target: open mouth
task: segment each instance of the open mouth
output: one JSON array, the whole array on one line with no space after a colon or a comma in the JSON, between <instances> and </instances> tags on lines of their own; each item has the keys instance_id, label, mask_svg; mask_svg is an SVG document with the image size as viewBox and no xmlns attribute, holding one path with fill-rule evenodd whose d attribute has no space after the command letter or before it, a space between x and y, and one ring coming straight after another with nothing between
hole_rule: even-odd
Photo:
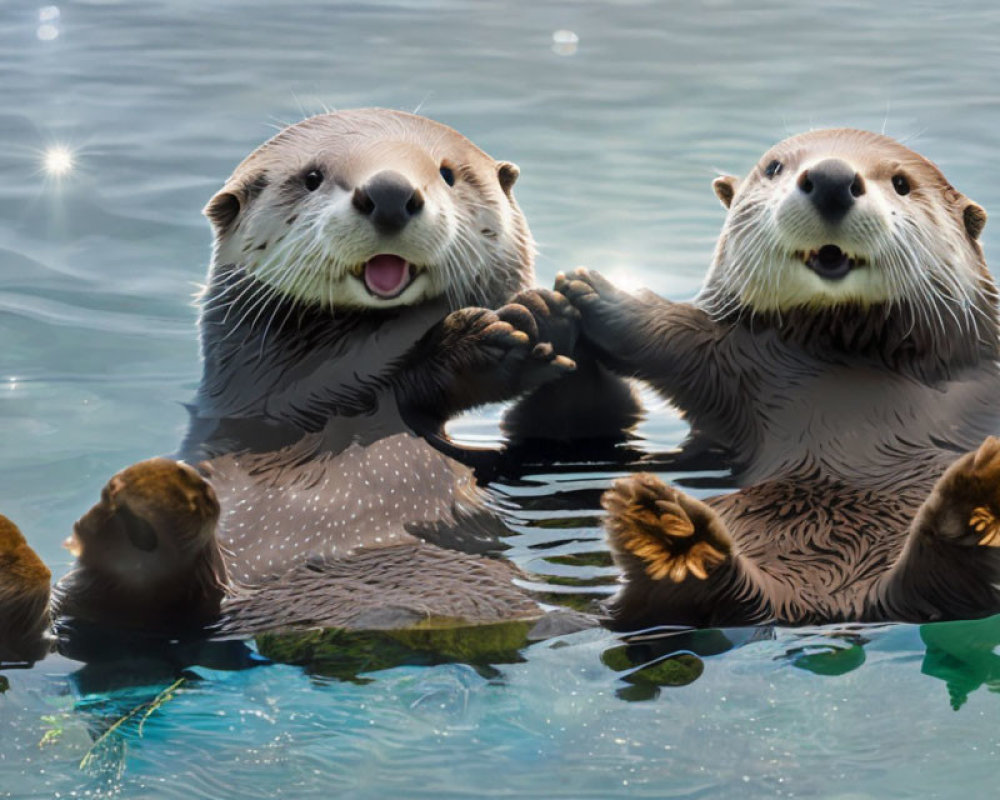
<instances>
[{"instance_id":1,"label":"open mouth","mask_svg":"<svg viewBox=\"0 0 1000 800\"><path fill-rule=\"evenodd\" d=\"M860 266L866 266L866 259L850 255L834 244L826 244L818 249L807 252L803 251L796 251L795 256L801 260L820 277L829 280L838 280L843 278L853 269Z\"/></svg>"},{"instance_id":2,"label":"open mouth","mask_svg":"<svg viewBox=\"0 0 1000 800\"><path fill-rule=\"evenodd\" d=\"M400 295L413 281L417 273L417 268L399 256L388 254L380 254L371 258L361 266L359 275L363 280L368 292L374 296L384 299L391 299Z\"/></svg>"}]
</instances>

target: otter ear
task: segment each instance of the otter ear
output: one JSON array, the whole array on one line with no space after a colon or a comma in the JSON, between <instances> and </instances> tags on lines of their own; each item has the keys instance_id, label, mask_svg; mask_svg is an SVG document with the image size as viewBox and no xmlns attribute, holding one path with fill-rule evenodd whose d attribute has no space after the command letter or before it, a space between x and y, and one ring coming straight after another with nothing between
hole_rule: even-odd
<instances>
[{"instance_id":1,"label":"otter ear","mask_svg":"<svg viewBox=\"0 0 1000 800\"><path fill-rule=\"evenodd\" d=\"M963 221L968 234L973 240L978 239L985 226L987 219L987 215L984 209L980 206L970 201L963 211Z\"/></svg>"},{"instance_id":2,"label":"otter ear","mask_svg":"<svg viewBox=\"0 0 1000 800\"><path fill-rule=\"evenodd\" d=\"M203 209L203 213L210 221L218 233L229 227L240 213L242 205L239 196L226 188L215 195Z\"/></svg>"},{"instance_id":3,"label":"otter ear","mask_svg":"<svg viewBox=\"0 0 1000 800\"><path fill-rule=\"evenodd\" d=\"M520 171L517 165L511 162L499 162L497 169L498 179L501 187L505 194L510 195L512 188L519 177Z\"/></svg>"},{"instance_id":4,"label":"otter ear","mask_svg":"<svg viewBox=\"0 0 1000 800\"><path fill-rule=\"evenodd\" d=\"M715 193L725 208L729 208L739 184L739 178L729 175L723 175L715 179L712 184Z\"/></svg>"}]
</instances>

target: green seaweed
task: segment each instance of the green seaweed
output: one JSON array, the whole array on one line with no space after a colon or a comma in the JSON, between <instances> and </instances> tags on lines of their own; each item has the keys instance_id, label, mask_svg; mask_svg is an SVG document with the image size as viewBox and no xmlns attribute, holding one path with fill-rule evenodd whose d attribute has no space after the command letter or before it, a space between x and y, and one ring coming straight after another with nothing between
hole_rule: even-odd
<instances>
[{"instance_id":1,"label":"green seaweed","mask_svg":"<svg viewBox=\"0 0 1000 800\"><path fill-rule=\"evenodd\" d=\"M481 625L471 625L447 619L431 618L409 628L379 631L353 631L335 628L318 630L273 632L258 635L255 641L261 654L275 661L302 666L313 674L361 683L368 682L361 675L403 665L431 665L457 662L480 666L498 663L514 663L522 660L520 650L529 643L528 634L536 621L530 620Z\"/></svg>"},{"instance_id":2,"label":"green seaweed","mask_svg":"<svg viewBox=\"0 0 1000 800\"><path fill-rule=\"evenodd\" d=\"M79 764L80 770L91 770L99 763L112 763L119 779L124 770L128 744L126 738L118 734L130 723L138 719L136 733L141 739L145 723L151 715L172 699L180 687L188 680L182 677L163 690L150 701L139 704L114 722L96 739Z\"/></svg>"},{"instance_id":3,"label":"green seaweed","mask_svg":"<svg viewBox=\"0 0 1000 800\"><path fill-rule=\"evenodd\" d=\"M844 648L833 643L818 648L800 649L789 654L795 667L820 675L829 676L840 676L852 671L864 664L866 657L863 646L858 643L853 643Z\"/></svg>"}]
</instances>

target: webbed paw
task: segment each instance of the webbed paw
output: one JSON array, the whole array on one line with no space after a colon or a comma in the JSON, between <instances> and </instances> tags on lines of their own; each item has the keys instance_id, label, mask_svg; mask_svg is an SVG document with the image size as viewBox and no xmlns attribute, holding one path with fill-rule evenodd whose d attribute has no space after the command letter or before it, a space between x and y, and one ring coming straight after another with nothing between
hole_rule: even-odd
<instances>
[{"instance_id":1,"label":"webbed paw","mask_svg":"<svg viewBox=\"0 0 1000 800\"><path fill-rule=\"evenodd\" d=\"M724 526L715 513L703 503L664 483L653 475L642 473L618 480L602 497L602 505L609 514L606 523L612 550L622 555L631 555L642 563L646 575L653 580L668 579L677 584L691 576L702 581L732 555L732 542Z\"/></svg>"},{"instance_id":2,"label":"webbed paw","mask_svg":"<svg viewBox=\"0 0 1000 800\"><path fill-rule=\"evenodd\" d=\"M923 526L925 530L947 541L964 546L1000 547L1000 438L988 437L977 450L962 457L951 466L940 479L928 507Z\"/></svg>"}]
</instances>

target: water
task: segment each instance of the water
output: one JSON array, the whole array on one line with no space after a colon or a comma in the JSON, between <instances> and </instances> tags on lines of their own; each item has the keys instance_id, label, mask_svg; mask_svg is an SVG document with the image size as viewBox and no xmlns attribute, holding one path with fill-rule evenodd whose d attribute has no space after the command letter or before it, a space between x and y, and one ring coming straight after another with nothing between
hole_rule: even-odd
<instances>
[{"instance_id":1,"label":"water","mask_svg":"<svg viewBox=\"0 0 1000 800\"><path fill-rule=\"evenodd\" d=\"M989 210L1000 208L996 153L1000 108L990 77L1000 72L1000 9L990 3L860 3L708 2L684 4L504 1L366 3L94 0L51 7L9 0L0 9L0 437L0 510L15 519L57 575L70 563L59 543L111 473L129 462L176 448L199 371L191 297L208 261L209 232L198 211L241 157L281 125L326 108L379 105L420 111L460 129L496 157L517 161L523 170L516 192L540 244L539 279L548 285L557 270L585 263L675 298L689 297L700 284L723 214L708 185L717 170L744 173L775 140L813 126L847 125L887 131L937 161L955 185ZM0 698L0 796L287 797L710 797L939 798L993 796L1000 745L998 624L729 632L623 649L613 634L593 630L526 648L517 663L394 667L345 682L282 665L238 672L194 668L171 693L172 675L108 696L78 664L55 657L29 671L5 671L10 687ZM537 573L612 587L600 546L596 498L612 474L536 475L529 483L496 487L510 503L514 560ZM682 439L684 424L656 404L642 430L651 451ZM452 426L464 440L494 440L498 409L487 409ZM59 179L42 171L43 153L57 144L72 150L74 167ZM983 245L995 261L1000 226L987 225Z\"/></svg>"}]
</instances>

